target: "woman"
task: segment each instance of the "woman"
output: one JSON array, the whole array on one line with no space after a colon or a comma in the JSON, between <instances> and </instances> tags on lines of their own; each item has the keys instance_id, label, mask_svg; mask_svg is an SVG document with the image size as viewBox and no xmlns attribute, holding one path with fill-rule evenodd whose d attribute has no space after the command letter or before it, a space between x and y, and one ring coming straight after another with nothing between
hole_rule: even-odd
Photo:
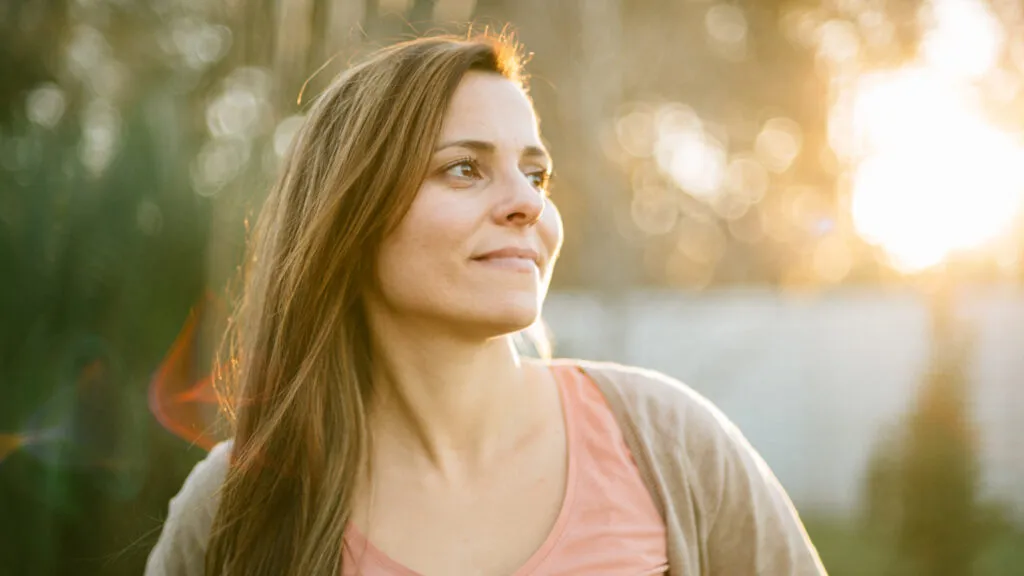
<instances>
[{"instance_id":1,"label":"woman","mask_svg":"<svg viewBox=\"0 0 1024 576\"><path fill-rule=\"evenodd\" d=\"M312 574L413 575L490 574L818 574L824 571L784 490L734 426L702 397L660 374L608 364L529 360L518 355L511 338L536 323L563 237L559 213L546 193L551 167L513 47L496 38L428 38L392 45L342 75L314 102L256 228L228 374L237 386L234 441L219 445L193 470L177 497L147 567L147 574L307 575Z\"/></svg>"}]
</instances>

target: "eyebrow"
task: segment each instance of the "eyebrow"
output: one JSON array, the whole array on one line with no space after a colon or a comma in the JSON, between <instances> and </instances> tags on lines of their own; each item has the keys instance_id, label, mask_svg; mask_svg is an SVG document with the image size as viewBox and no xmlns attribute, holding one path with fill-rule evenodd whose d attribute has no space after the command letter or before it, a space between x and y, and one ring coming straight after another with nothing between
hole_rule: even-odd
<instances>
[{"instance_id":1,"label":"eyebrow","mask_svg":"<svg viewBox=\"0 0 1024 576\"><path fill-rule=\"evenodd\" d=\"M493 143L485 141L468 139L444 142L436 148L435 152L454 147L460 147L476 151L480 153L491 154L495 153L496 147ZM524 157L543 159L549 166L552 162L550 155L544 148L531 145L523 148L522 153Z\"/></svg>"}]
</instances>

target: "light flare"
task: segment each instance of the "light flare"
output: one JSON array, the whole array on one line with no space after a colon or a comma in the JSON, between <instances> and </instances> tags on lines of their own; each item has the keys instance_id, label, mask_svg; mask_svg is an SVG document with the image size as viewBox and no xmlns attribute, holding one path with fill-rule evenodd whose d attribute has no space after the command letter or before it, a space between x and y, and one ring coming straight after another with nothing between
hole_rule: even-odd
<instances>
[{"instance_id":1,"label":"light flare","mask_svg":"<svg viewBox=\"0 0 1024 576\"><path fill-rule=\"evenodd\" d=\"M207 297L189 316L150 383L149 392L149 409L162 426L179 437L206 450L211 449L220 439L216 433L218 422L218 397L211 374L202 374L197 353L199 338L199 329L206 307L210 305L212 298Z\"/></svg>"},{"instance_id":2,"label":"light flare","mask_svg":"<svg viewBox=\"0 0 1024 576\"><path fill-rule=\"evenodd\" d=\"M991 29L999 23L987 15L986 8L975 1L934 1L931 12L933 28L927 34L920 60L896 71L862 75L849 82L838 82L839 92L830 120L830 140L836 152L852 165L850 210L855 230L867 241L884 248L894 266L906 272L916 272L940 264L954 253L985 248L1010 231L1024 203L1024 149L1020 137L996 126L985 116L978 85L972 81L995 63L1002 36ZM984 37L992 40L960 46L961 39Z\"/></svg>"}]
</instances>

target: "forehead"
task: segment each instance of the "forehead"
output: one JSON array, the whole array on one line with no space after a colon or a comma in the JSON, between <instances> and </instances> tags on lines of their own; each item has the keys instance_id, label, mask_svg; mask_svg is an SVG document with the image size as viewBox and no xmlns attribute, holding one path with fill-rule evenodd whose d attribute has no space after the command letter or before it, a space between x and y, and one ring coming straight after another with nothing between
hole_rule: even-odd
<instances>
[{"instance_id":1,"label":"forehead","mask_svg":"<svg viewBox=\"0 0 1024 576\"><path fill-rule=\"evenodd\" d=\"M440 136L441 141L460 139L473 139L489 141L499 145L540 145L540 140L536 117L531 103L522 90L513 82L497 74L473 71L466 74L457 87L445 116Z\"/></svg>"}]
</instances>

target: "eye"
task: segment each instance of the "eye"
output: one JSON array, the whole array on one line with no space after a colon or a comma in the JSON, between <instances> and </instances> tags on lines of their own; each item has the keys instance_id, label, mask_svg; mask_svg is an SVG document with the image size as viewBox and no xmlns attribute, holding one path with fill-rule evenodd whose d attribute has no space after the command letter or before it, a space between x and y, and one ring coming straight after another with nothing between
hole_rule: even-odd
<instances>
[{"instance_id":1,"label":"eye","mask_svg":"<svg viewBox=\"0 0 1024 576\"><path fill-rule=\"evenodd\" d=\"M551 172L547 170L538 170L526 174L535 188L536 188L547 193L551 177Z\"/></svg>"},{"instance_id":2,"label":"eye","mask_svg":"<svg viewBox=\"0 0 1024 576\"><path fill-rule=\"evenodd\" d=\"M482 176L476 161L470 158L464 158L449 164L445 167L444 172L447 175L462 179L480 179Z\"/></svg>"}]
</instances>

